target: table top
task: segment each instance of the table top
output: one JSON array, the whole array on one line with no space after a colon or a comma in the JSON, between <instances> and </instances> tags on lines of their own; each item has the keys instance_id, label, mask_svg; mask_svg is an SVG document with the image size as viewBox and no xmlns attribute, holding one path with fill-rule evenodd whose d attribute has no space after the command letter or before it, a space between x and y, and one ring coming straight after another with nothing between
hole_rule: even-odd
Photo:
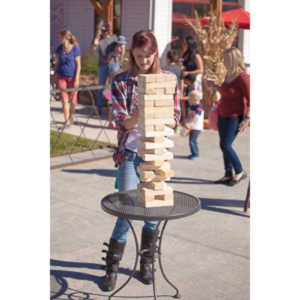
<instances>
[{"instance_id":1,"label":"table top","mask_svg":"<svg viewBox=\"0 0 300 300\"><path fill-rule=\"evenodd\" d=\"M113 193L106 196L101 200L101 206L103 210L109 214L119 217L127 219L140 220L168 220L180 218L188 216L193 214L197 212L201 209L201 202L198 198L188 194L182 192L174 191L174 206L159 207L155 207L145 208L142 204L137 201L137 190L129 190L131 191Z\"/></svg>"}]
</instances>

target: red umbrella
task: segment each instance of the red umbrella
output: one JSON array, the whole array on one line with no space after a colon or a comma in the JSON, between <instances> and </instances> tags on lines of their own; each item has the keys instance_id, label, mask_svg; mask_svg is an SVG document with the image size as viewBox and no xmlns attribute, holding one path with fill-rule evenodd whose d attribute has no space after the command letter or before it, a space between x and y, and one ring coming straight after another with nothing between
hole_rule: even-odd
<instances>
[{"instance_id":1,"label":"red umbrella","mask_svg":"<svg viewBox=\"0 0 300 300\"><path fill-rule=\"evenodd\" d=\"M227 11L222 13L222 18L227 26L233 22L234 21L236 22L239 28L248 29L250 29L250 13L240 8L241 9L236 9ZM209 17L202 17L201 20L202 25L208 25L209 21Z\"/></svg>"}]
</instances>

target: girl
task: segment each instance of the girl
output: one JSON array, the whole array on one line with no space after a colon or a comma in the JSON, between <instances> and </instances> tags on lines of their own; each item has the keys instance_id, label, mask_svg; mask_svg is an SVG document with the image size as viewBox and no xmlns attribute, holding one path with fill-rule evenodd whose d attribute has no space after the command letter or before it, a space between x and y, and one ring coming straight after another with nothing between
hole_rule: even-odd
<instances>
[{"instance_id":1,"label":"girl","mask_svg":"<svg viewBox=\"0 0 300 300\"><path fill-rule=\"evenodd\" d=\"M77 40L73 34L69 31L64 29L65 30L60 31L59 36L60 44L56 51L57 56L56 69L55 71L58 89L77 88L79 87L79 82L81 67L81 60L80 51ZM77 90L72 92L61 92L60 95L63 104L63 108L65 121L65 127L68 127L73 121L75 110L77 103ZM71 103L71 109L70 107L69 100Z\"/></svg>"},{"instance_id":2,"label":"girl","mask_svg":"<svg viewBox=\"0 0 300 300\"><path fill-rule=\"evenodd\" d=\"M137 166L143 161L137 154L138 149L137 142L140 136L137 130L137 125L139 114L137 107L137 75L144 74L162 73L158 53L158 48L156 38L150 30L136 32L133 37L131 48L129 52L130 58L129 63L130 67L128 71L118 74L114 79L112 83L112 92L113 114L118 130L118 147L114 155L114 161L118 167L119 181L119 191L123 191L136 189L139 182L139 177L137 171ZM103 286L104 290L110 291L115 288L119 264L123 254L126 242L127 234L130 228L126 220L118 217L111 237L106 259L106 274L103 279ZM157 236L157 221L149 221L144 224L142 232L141 248L147 250L142 253L140 264L140 272L142 281L146 284L152 284L152 272L153 250ZM174 91L174 123L170 126L174 128L177 126L180 116L180 109L178 93L178 87Z\"/></svg>"},{"instance_id":3,"label":"girl","mask_svg":"<svg viewBox=\"0 0 300 300\"><path fill-rule=\"evenodd\" d=\"M197 43L196 39L192 36L189 36L185 38L184 48L183 59L183 64L184 68L183 77L184 77L188 75L195 75L196 77L194 84L194 89L199 91L201 94L201 99L202 97L202 82L203 66L203 62L199 52L197 49Z\"/></svg>"},{"instance_id":4,"label":"girl","mask_svg":"<svg viewBox=\"0 0 300 300\"><path fill-rule=\"evenodd\" d=\"M246 72L241 53L237 48L232 47L224 51L224 64L227 70L227 72L225 80L221 86L216 86L211 80L207 83L218 88L221 95L221 98L218 107L218 130L220 138L220 147L223 154L225 173L224 177L214 182L233 186L248 176L247 175L243 168L236 151L231 147L238 133L242 131L249 126L250 114L250 77ZM233 176L233 169L235 173Z\"/></svg>"}]
</instances>

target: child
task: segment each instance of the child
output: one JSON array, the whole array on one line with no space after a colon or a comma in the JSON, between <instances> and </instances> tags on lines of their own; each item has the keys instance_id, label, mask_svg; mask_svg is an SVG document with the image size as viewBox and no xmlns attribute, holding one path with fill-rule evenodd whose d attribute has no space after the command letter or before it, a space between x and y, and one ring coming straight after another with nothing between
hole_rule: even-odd
<instances>
[{"instance_id":1,"label":"child","mask_svg":"<svg viewBox=\"0 0 300 300\"><path fill-rule=\"evenodd\" d=\"M114 77L118 74L122 72L123 72L120 68L119 70L110 74L107 79L103 93L104 97L108 102L108 123L109 121L108 127L111 128L116 128L116 124L111 120L113 120L112 115L112 108L111 89L111 83Z\"/></svg>"},{"instance_id":2,"label":"child","mask_svg":"<svg viewBox=\"0 0 300 300\"><path fill-rule=\"evenodd\" d=\"M183 78L184 85L182 86L181 93L180 101L181 105L182 117L182 122L184 122L187 114L188 102L189 96L188 96L190 92L194 90L194 84L196 77L196 75L190 74Z\"/></svg>"},{"instance_id":3,"label":"child","mask_svg":"<svg viewBox=\"0 0 300 300\"><path fill-rule=\"evenodd\" d=\"M198 142L197 141L199 135L203 129L204 111L203 107L201 104L201 93L198 91L194 90L189 93L188 100L190 107L190 108L187 120L185 123L185 127L189 129L190 130L189 135L189 144L191 152L191 153L192 154L187 157L191 160L196 160L199 156Z\"/></svg>"},{"instance_id":4,"label":"child","mask_svg":"<svg viewBox=\"0 0 300 300\"><path fill-rule=\"evenodd\" d=\"M181 92L181 87L183 87L183 72L180 66L179 65L180 56L177 50L171 50L167 52L167 65L165 68L165 70L169 71L175 74L177 78L178 83L178 87Z\"/></svg>"},{"instance_id":5,"label":"child","mask_svg":"<svg viewBox=\"0 0 300 300\"><path fill-rule=\"evenodd\" d=\"M108 119L109 123L108 127L111 128L116 128L115 124L112 120L112 111L111 88L111 84L113 77L122 72L121 68L121 64L123 59L125 46L126 45L126 41L125 37L121 36L119 36L116 42L111 43L107 48L106 53L106 63L108 64L109 68L109 75L106 82L106 87L103 93L104 97L108 100Z\"/></svg>"}]
</instances>

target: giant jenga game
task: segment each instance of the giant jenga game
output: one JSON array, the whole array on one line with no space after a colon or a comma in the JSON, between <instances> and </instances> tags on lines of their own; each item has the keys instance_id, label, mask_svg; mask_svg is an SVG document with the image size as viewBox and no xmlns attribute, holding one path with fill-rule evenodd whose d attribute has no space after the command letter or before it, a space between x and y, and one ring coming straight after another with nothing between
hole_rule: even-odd
<instances>
[{"instance_id":1,"label":"giant jenga game","mask_svg":"<svg viewBox=\"0 0 300 300\"><path fill-rule=\"evenodd\" d=\"M174 146L173 141L166 137L173 135L175 131L166 125L174 123L174 97L176 82L176 77L172 74L144 74L138 76L138 104L139 114L138 129L142 137L138 142L140 150L138 152L139 156L145 161L139 165L138 170L140 177L142 183L138 185L138 200L144 207L150 207L173 206L174 201L172 188L164 182L174 175L174 171L171 168L169 160L173 159L173 153L167 149Z\"/></svg>"}]
</instances>

